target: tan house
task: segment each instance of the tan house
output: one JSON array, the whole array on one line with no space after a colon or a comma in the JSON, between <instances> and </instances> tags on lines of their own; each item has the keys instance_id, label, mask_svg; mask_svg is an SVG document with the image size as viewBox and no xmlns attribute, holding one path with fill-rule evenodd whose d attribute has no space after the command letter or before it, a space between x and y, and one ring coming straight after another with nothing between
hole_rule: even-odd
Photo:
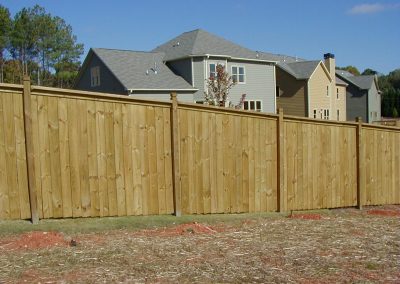
<instances>
[{"instance_id":1,"label":"tan house","mask_svg":"<svg viewBox=\"0 0 400 284\"><path fill-rule=\"evenodd\" d=\"M279 62L276 69L276 102L277 108L283 108L285 114L312 118L345 121L346 119L346 88L347 84L335 76L335 59L333 54L328 53L324 55L324 60L309 61L287 56L266 54L264 52L262 56L271 57Z\"/></svg>"}]
</instances>

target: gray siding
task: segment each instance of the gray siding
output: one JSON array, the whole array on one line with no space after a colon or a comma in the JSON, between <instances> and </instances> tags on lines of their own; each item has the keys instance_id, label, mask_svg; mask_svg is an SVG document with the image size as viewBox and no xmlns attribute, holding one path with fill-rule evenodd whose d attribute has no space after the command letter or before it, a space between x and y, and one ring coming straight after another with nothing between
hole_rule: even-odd
<instances>
[{"instance_id":1,"label":"gray siding","mask_svg":"<svg viewBox=\"0 0 400 284\"><path fill-rule=\"evenodd\" d=\"M136 92L130 96L134 98L147 99L165 101L170 101L170 92L165 91L155 92L146 92L140 91L142 92ZM177 93L177 97L178 101L184 102L188 102L192 103L194 101L193 98L193 93Z\"/></svg>"},{"instance_id":2,"label":"gray siding","mask_svg":"<svg viewBox=\"0 0 400 284\"><path fill-rule=\"evenodd\" d=\"M367 122L380 121L381 119L381 98L379 94L378 95L378 90L375 83L373 83L371 88L368 93L368 106L369 112L368 110L369 121ZM376 112L376 116L375 118L375 114Z\"/></svg>"},{"instance_id":3,"label":"gray siding","mask_svg":"<svg viewBox=\"0 0 400 284\"><path fill-rule=\"evenodd\" d=\"M368 118L367 101L367 91L365 90L361 90L357 87L351 84L349 84L346 90L346 104L347 120L350 121L354 121L358 117L362 117L362 121L369 122Z\"/></svg>"},{"instance_id":4,"label":"gray siding","mask_svg":"<svg viewBox=\"0 0 400 284\"><path fill-rule=\"evenodd\" d=\"M269 113L276 113L275 98L275 81L274 66L265 63L236 61L228 61L228 67L227 71L231 74L231 68L233 65L238 66L245 66L245 84L237 84L230 90L230 100L235 104L239 103L242 94L246 94L246 100L262 100L262 111Z\"/></svg>"},{"instance_id":5,"label":"gray siding","mask_svg":"<svg viewBox=\"0 0 400 284\"><path fill-rule=\"evenodd\" d=\"M192 84L192 68L191 59L189 58L190 59L185 59L168 62L167 65L175 74L180 76L184 78L189 84Z\"/></svg>"},{"instance_id":6,"label":"gray siding","mask_svg":"<svg viewBox=\"0 0 400 284\"><path fill-rule=\"evenodd\" d=\"M128 94L123 86L115 77L97 56L93 54L88 63L82 75L76 85L75 89L91 91L108 93L117 94ZM100 86L92 87L91 84L91 68L99 65L100 69Z\"/></svg>"},{"instance_id":7,"label":"gray siding","mask_svg":"<svg viewBox=\"0 0 400 284\"><path fill-rule=\"evenodd\" d=\"M205 72L204 61L202 57L196 57L194 58L193 59L193 74L194 88L197 88L198 90L194 95L194 100L199 101L203 101L204 99L205 78L206 75L204 74Z\"/></svg>"}]
</instances>

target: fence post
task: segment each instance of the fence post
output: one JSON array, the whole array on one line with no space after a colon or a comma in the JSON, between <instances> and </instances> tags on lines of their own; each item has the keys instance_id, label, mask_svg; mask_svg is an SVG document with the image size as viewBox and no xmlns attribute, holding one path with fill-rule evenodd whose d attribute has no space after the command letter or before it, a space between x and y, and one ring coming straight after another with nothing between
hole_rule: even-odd
<instances>
[{"instance_id":1,"label":"fence post","mask_svg":"<svg viewBox=\"0 0 400 284\"><path fill-rule=\"evenodd\" d=\"M35 184L34 154L33 144L32 127L31 102L31 85L29 76L24 76L23 83L23 103L24 123L25 145L26 153L27 169L28 185L30 205L31 216L31 220L33 224L37 224L39 220L38 212L37 207L37 200Z\"/></svg>"},{"instance_id":2,"label":"fence post","mask_svg":"<svg viewBox=\"0 0 400 284\"><path fill-rule=\"evenodd\" d=\"M365 190L364 164L364 153L363 149L362 132L362 117L358 117L356 118L357 126L356 138L356 142L357 170L357 207L358 209L362 209L363 190Z\"/></svg>"},{"instance_id":3,"label":"fence post","mask_svg":"<svg viewBox=\"0 0 400 284\"><path fill-rule=\"evenodd\" d=\"M284 151L285 147L284 126L283 107L278 110L279 117L277 123L277 166L278 164L277 173L277 202L278 212L283 212L287 209L284 207L284 188L285 184L284 182L285 160Z\"/></svg>"},{"instance_id":4,"label":"fence post","mask_svg":"<svg viewBox=\"0 0 400 284\"><path fill-rule=\"evenodd\" d=\"M175 216L181 216L181 196L180 173L180 167L179 144L179 130L178 109L178 105L177 96L176 92L172 92L170 96L172 102L171 111L171 128L172 162L173 184L174 211Z\"/></svg>"}]
</instances>

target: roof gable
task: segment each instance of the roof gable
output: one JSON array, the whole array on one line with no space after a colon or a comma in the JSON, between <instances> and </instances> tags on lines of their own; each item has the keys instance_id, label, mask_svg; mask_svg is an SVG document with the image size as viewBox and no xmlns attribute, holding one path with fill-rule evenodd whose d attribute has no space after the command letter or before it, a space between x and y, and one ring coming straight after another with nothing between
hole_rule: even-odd
<instances>
[{"instance_id":1,"label":"roof gable","mask_svg":"<svg viewBox=\"0 0 400 284\"><path fill-rule=\"evenodd\" d=\"M305 80L310 79L310 78L318 66L321 62L322 61L298 61L300 62L295 62L289 63L279 62L278 65L279 67L289 73L297 79L300 80Z\"/></svg>"},{"instance_id":2,"label":"roof gable","mask_svg":"<svg viewBox=\"0 0 400 284\"><path fill-rule=\"evenodd\" d=\"M119 50L95 48L91 50L106 66L127 90L193 90L193 87L182 78L174 74L162 61L163 57L163 53Z\"/></svg>"},{"instance_id":3,"label":"roof gable","mask_svg":"<svg viewBox=\"0 0 400 284\"><path fill-rule=\"evenodd\" d=\"M354 85L360 89L363 90L367 90L371 89L373 83L375 83L378 90L377 80L375 75L360 75L356 76L346 71L342 70L336 70L336 75L348 83Z\"/></svg>"},{"instance_id":4,"label":"roof gable","mask_svg":"<svg viewBox=\"0 0 400 284\"><path fill-rule=\"evenodd\" d=\"M154 49L153 52L162 52L165 54L164 61L169 61L187 57L198 56L215 55L225 57L229 57L265 61L275 61L261 58L259 53L241 46L225 39L200 29L183 33Z\"/></svg>"}]
</instances>

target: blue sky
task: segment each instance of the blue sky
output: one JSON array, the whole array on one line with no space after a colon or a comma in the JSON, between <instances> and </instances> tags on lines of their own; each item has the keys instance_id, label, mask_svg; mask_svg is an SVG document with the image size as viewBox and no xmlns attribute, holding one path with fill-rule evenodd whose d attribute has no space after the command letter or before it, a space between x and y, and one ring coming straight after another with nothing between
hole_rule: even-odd
<instances>
[{"instance_id":1,"label":"blue sky","mask_svg":"<svg viewBox=\"0 0 400 284\"><path fill-rule=\"evenodd\" d=\"M368 67L385 74L400 67L400 0L377 1L339 0L334 1L312 0L283 0L279 1L255 0L208 1L182 0L149 0L143 1L121 0L71 0L67 1L55 0L1 0L0 4L9 8L12 16L23 7L30 7L36 4L43 6L50 13L61 17L72 26L78 41L85 44L85 55L90 47L98 47L137 50L150 50L183 32L200 28L252 49L301 57L307 59L322 59L323 53L330 52L335 54L338 66L354 65L361 71Z\"/></svg>"}]
</instances>

